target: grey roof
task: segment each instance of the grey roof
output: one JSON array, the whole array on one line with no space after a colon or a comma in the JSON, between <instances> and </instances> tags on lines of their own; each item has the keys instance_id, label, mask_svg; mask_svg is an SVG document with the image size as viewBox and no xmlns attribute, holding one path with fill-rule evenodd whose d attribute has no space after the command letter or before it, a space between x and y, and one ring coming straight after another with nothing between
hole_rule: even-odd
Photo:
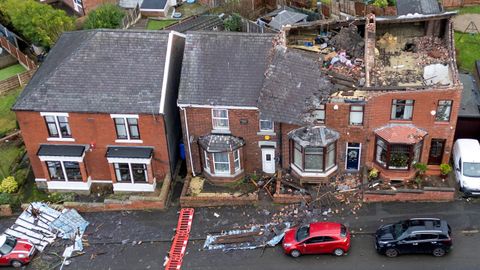
<instances>
[{"instance_id":1,"label":"grey roof","mask_svg":"<svg viewBox=\"0 0 480 270\"><path fill-rule=\"evenodd\" d=\"M283 10L276 15L268 25L273 28L279 30L281 30L284 25L290 25L298 22L303 21L308 17L308 15L288 10Z\"/></svg>"},{"instance_id":2,"label":"grey roof","mask_svg":"<svg viewBox=\"0 0 480 270\"><path fill-rule=\"evenodd\" d=\"M106 156L108 157L119 158L149 158L151 157L153 152L153 148L151 147L135 147L115 146L111 146L113 147L108 147L107 150Z\"/></svg>"},{"instance_id":3,"label":"grey roof","mask_svg":"<svg viewBox=\"0 0 480 270\"><path fill-rule=\"evenodd\" d=\"M459 117L480 118L480 90L477 83L474 79L471 74L459 74L460 80L462 82L463 86L462 98L460 108L458 114Z\"/></svg>"},{"instance_id":4,"label":"grey roof","mask_svg":"<svg viewBox=\"0 0 480 270\"><path fill-rule=\"evenodd\" d=\"M401 15L414 14L416 13L421 14L436 14L441 12L441 9L440 5L437 0L397 0L397 15Z\"/></svg>"},{"instance_id":5,"label":"grey roof","mask_svg":"<svg viewBox=\"0 0 480 270\"><path fill-rule=\"evenodd\" d=\"M322 126L306 126L290 131L288 134L289 138L290 138L304 147L307 146L320 147L324 147L333 142L338 140L340 136L338 132L332 129Z\"/></svg>"},{"instance_id":6,"label":"grey roof","mask_svg":"<svg viewBox=\"0 0 480 270\"><path fill-rule=\"evenodd\" d=\"M180 22L167 27L164 29L172 30L183 33L187 31L200 30L212 30L216 29L223 30L223 20L219 16L215 15L199 15L201 16L191 17L186 19Z\"/></svg>"},{"instance_id":7,"label":"grey roof","mask_svg":"<svg viewBox=\"0 0 480 270\"><path fill-rule=\"evenodd\" d=\"M144 0L119 0L119 6L123 8L135 8L137 4L138 4L140 7L143 1Z\"/></svg>"},{"instance_id":8,"label":"grey roof","mask_svg":"<svg viewBox=\"0 0 480 270\"><path fill-rule=\"evenodd\" d=\"M164 9L166 5L167 1L168 0L143 0L143 1L140 6L140 9Z\"/></svg>"},{"instance_id":9,"label":"grey roof","mask_svg":"<svg viewBox=\"0 0 480 270\"><path fill-rule=\"evenodd\" d=\"M199 137L198 141L200 145L205 151L210 152L230 152L235 150L245 145L245 141L241 138L230 135L218 134L210 134L205 136Z\"/></svg>"},{"instance_id":10,"label":"grey roof","mask_svg":"<svg viewBox=\"0 0 480 270\"><path fill-rule=\"evenodd\" d=\"M325 101L333 91L333 86L322 72L319 64L314 58L310 57L305 54L298 51L277 46L271 63L266 73L264 85L260 94L259 103L259 108L263 119L269 119L278 122L302 125L310 123L305 115L310 111L309 107L316 104L309 104Z\"/></svg>"},{"instance_id":11,"label":"grey roof","mask_svg":"<svg viewBox=\"0 0 480 270\"><path fill-rule=\"evenodd\" d=\"M183 104L232 106L257 106L257 100L263 84L264 74L268 57L275 34L238 33L230 32L187 32L179 92L178 103Z\"/></svg>"},{"instance_id":12,"label":"grey roof","mask_svg":"<svg viewBox=\"0 0 480 270\"><path fill-rule=\"evenodd\" d=\"M37 156L61 156L76 157L80 157L84 154L86 146L82 145L58 145L46 144L42 144L39 149L37 153Z\"/></svg>"},{"instance_id":13,"label":"grey roof","mask_svg":"<svg viewBox=\"0 0 480 270\"><path fill-rule=\"evenodd\" d=\"M12 110L67 112L133 113L141 113L158 114L159 110L168 38L168 32L160 31L104 30L89 30L64 33L58 41L17 100Z\"/></svg>"}]
</instances>

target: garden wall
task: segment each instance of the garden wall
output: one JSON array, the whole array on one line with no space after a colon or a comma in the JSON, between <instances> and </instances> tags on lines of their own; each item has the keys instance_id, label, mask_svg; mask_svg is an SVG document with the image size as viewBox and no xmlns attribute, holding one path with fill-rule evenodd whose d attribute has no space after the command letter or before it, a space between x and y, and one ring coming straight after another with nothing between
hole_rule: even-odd
<instances>
[{"instance_id":1,"label":"garden wall","mask_svg":"<svg viewBox=\"0 0 480 270\"><path fill-rule=\"evenodd\" d=\"M435 187L425 187L422 189L401 189L393 190L365 191L363 198L364 202L389 202L398 201L402 202L407 201L428 201L432 202L449 201L453 201L455 194L455 188Z\"/></svg>"},{"instance_id":2,"label":"garden wall","mask_svg":"<svg viewBox=\"0 0 480 270\"><path fill-rule=\"evenodd\" d=\"M7 79L0 81L0 95L4 94L11 90L18 88L28 83L31 78L35 72L35 70L29 70L11 77Z\"/></svg>"}]
</instances>

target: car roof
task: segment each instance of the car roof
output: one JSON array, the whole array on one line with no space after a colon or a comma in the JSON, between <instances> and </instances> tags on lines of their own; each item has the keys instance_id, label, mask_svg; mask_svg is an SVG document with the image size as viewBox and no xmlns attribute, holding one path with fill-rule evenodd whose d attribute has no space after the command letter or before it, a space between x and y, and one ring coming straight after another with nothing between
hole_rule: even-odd
<instances>
[{"instance_id":1,"label":"car roof","mask_svg":"<svg viewBox=\"0 0 480 270\"><path fill-rule=\"evenodd\" d=\"M454 143L458 145L458 150L460 153L460 157L462 158L462 162L480 162L479 152L480 150L480 145L478 141L479 140L471 139L459 139Z\"/></svg>"},{"instance_id":2,"label":"car roof","mask_svg":"<svg viewBox=\"0 0 480 270\"><path fill-rule=\"evenodd\" d=\"M340 223L330 222L318 222L314 223L310 223L310 237L321 236L338 236L340 233L341 224Z\"/></svg>"},{"instance_id":3,"label":"car roof","mask_svg":"<svg viewBox=\"0 0 480 270\"><path fill-rule=\"evenodd\" d=\"M449 230L447 222L444 220L439 219L435 218L413 218L406 221L409 221L407 222L423 221L424 224L420 224L410 225L407 230L408 233L447 233Z\"/></svg>"}]
</instances>

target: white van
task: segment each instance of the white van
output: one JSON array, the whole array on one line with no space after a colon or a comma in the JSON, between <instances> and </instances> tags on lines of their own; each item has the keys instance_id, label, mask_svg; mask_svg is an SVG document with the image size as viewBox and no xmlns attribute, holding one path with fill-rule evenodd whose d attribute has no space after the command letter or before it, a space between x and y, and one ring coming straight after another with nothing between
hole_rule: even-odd
<instances>
[{"instance_id":1,"label":"white van","mask_svg":"<svg viewBox=\"0 0 480 270\"><path fill-rule=\"evenodd\" d=\"M458 139L454 145L453 152L454 172L455 170L456 179L459 184L461 190L467 195L480 195L480 145L478 141L474 139Z\"/></svg>"}]
</instances>

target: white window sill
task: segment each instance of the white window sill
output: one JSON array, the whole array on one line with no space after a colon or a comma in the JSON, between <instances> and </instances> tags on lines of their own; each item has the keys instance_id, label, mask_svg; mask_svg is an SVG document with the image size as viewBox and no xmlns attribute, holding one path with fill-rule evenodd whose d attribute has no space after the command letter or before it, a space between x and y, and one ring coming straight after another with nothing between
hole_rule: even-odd
<instances>
[{"instance_id":1,"label":"white window sill","mask_svg":"<svg viewBox=\"0 0 480 270\"><path fill-rule=\"evenodd\" d=\"M322 173L310 172L304 172L300 170L297 166L292 163L293 164L290 164L292 169L299 175L303 177L327 177L338 169L338 167L337 165L331 168L327 171Z\"/></svg>"},{"instance_id":2,"label":"white window sill","mask_svg":"<svg viewBox=\"0 0 480 270\"><path fill-rule=\"evenodd\" d=\"M271 131L261 131L256 133L258 134L256 135L265 136L275 136L276 134L275 132Z\"/></svg>"},{"instance_id":3,"label":"white window sill","mask_svg":"<svg viewBox=\"0 0 480 270\"><path fill-rule=\"evenodd\" d=\"M47 186L49 190L82 190L89 191L90 189L91 182L90 177L87 182L79 181L47 181Z\"/></svg>"},{"instance_id":4,"label":"white window sill","mask_svg":"<svg viewBox=\"0 0 480 270\"><path fill-rule=\"evenodd\" d=\"M231 131L228 129L214 129L210 132L213 134L231 134Z\"/></svg>"},{"instance_id":5,"label":"white window sill","mask_svg":"<svg viewBox=\"0 0 480 270\"><path fill-rule=\"evenodd\" d=\"M204 172L208 175L212 177L221 177L232 178L237 176L242 173L245 170L241 169L232 174L228 173L213 173L213 174L208 170L204 170Z\"/></svg>"},{"instance_id":6,"label":"white window sill","mask_svg":"<svg viewBox=\"0 0 480 270\"><path fill-rule=\"evenodd\" d=\"M143 143L143 140L136 140L120 139L116 139L115 142L118 143Z\"/></svg>"},{"instance_id":7,"label":"white window sill","mask_svg":"<svg viewBox=\"0 0 480 270\"><path fill-rule=\"evenodd\" d=\"M58 138L50 137L46 139L48 140L46 141L52 141L67 142L73 142L76 140L73 138Z\"/></svg>"},{"instance_id":8,"label":"white window sill","mask_svg":"<svg viewBox=\"0 0 480 270\"><path fill-rule=\"evenodd\" d=\"M121 182L113 183L113 191L116 192L154 192L156 187L156 181L154 178L153 183L154 184L146 183L125 183Z\"/></svg>"}]
</instances>

